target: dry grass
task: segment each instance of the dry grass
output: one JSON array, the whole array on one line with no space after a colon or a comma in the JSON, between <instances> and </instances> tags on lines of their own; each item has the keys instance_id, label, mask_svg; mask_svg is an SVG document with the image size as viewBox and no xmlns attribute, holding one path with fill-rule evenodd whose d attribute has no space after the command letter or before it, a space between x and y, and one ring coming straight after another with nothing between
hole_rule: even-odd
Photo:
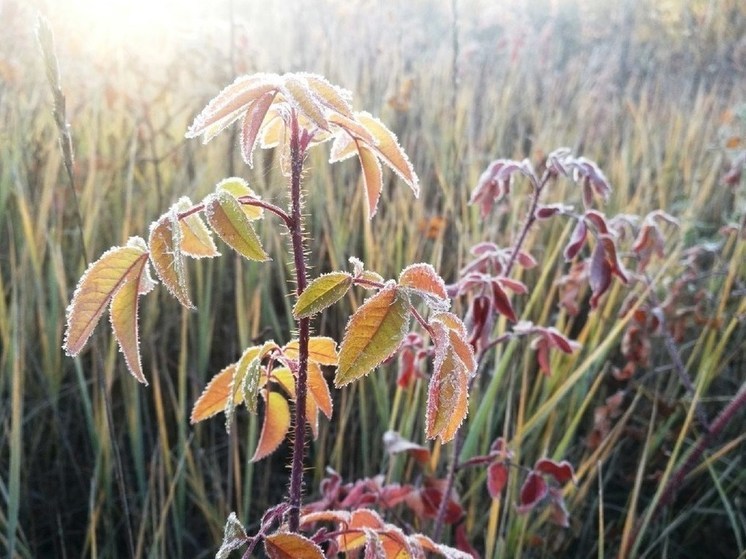
<instances>
[{"instance_id":1,"label":"dry grass","mask_svg":"<svg viewBox=\"0 0 746 559\"><path fill-rule=\"evenodd\" d=\"M656 351L651 368L626 385L625 407L600 447L586 446L595 408L620 387L610 376L624 324L615 317L625 292L614 290L597 311L579 320L558 311L555 281L562 272L561 243L570 231L552 221L530 238L530 249L543 265L525 276L532 293L519 303L520 317L573 331L586 348L572 359L558 359L553 377L541 378L525 342L514 342L499 349L473 394L465 453L481 453L497 435L507 434L519 460L528 464L548 454L574 462L580 483L566 492L573 525L567 531L552 527L541 514L523 518L511 513L518 486L514 480L503 503L486 501L483 472L468 471L458 480L470 535L487 556L596 556L695 557L706 548L711 556L735 556L746 551L744 439L734 426L691 475L676 504L654 518L660 490L702 431L693 417L699 403L712 418L744 381L744 239L718 237L719 225L734 218L733 191L722 187L724 124L746 126L729 112L743 104L746 14L739 0L663 5L642 0L607 8L577 0L533 8L493 9L491 2L458 2L458 50L454 63L451 3L425 13L421 3L373 3L361 1L342 5L323 1L258 8L235 2L237 34L232 63L237 71L317 71L354 91L356 107L367 107L395 129L421 178L424 195L417 202L393 178L376 219L367 223L357 168L347 162L329 169L326 153L314 153L305 183L315 273L343 267L351 254L388 277L412 261L431 261L447 279L453 279L473 243L486 239L508 246L526 208L520 183L506 211L483 222L466 202L480 172L495 157L535 158L563 145L598 161L615 188L607 213L644 214L661 207L681 219L664 259L655 263L652 285L662 298L686 248L701 242L721 243L704 284L720 326L689 329L679 349L697 390L690 396L671 371L666 352ZM75 171L83 244L59 146L43 66L33 37L34 19L29 10L5 8L15 34L0 46L0 380L0 544L14 557L130 556L128 539L137 557L206 557L214 553L227 514L234 509L250 525L285 493L284 450L257 465L248 464L259 429L255 418L243 413L228 437L220 420L190 427L188 413L205 380L255 339L287 339L293 322L282 289L290 276L280 256L288 248L279 223L266 222L261 233L276 264L244 265L231 255L192 266L193 298L200 312L186 313L162 289L144 300L141 316L144 362L151 387L145 390L129 377L109 333L95 334L92 349L73 361L60 351L65 307L85 261L139 233L182 193L198 199L227 174L244 174L261 195L284 205L284 183L269 152L249 174L227 136L204 147L182 140L188 121L234 73L224 31L228 23L217 14L197 33L172 45L172 57L123 52L114 62L100 59L61 20L52 18L76 157ZM335 418L311 447L309 490L313 494L327 464L350 480L383 472L399 477L412 469L399 458L386 465L381 437L387 427L422 441L424 386L405 392L394 389L394 368L384 369L336 395ZM363 294L356 294L315 326L323 334L338 334ZM550 194L552 201L579 202L571 185L560 182ZM121 459L124 493L116 480L118 454ZM107 400L114 422L107 423Z\"/></svg>"}]
</instances>

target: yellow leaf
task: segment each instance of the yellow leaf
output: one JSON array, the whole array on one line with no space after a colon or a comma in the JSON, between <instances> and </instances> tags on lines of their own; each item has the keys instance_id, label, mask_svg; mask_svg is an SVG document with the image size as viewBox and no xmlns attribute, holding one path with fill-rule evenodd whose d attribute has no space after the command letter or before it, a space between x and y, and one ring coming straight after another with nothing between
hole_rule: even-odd
<instances>
[{"instance_id":1,"label":"yellow leaf","mask_svg":"<svg viewBox=\"0 0 746 559\"><path fill-rule=\"evenodd\" d=\"M278 367L273 369L270 377L270 381L277 383L283 388L290 398L294 400L296 398L295 385L295 377L289 368L285 367Z\"/></svg>"},{"instance_id":2,"label":"yellow leaf","mask_svg":"<svg viewBox=\"0 0 746 559\"><path fill-rule=\"evenodd\" d=\"M340 552L347 552L363 546L366 542L365 529L370 529L376 531L383 528L384 523L380 516L374 511L367 509L359 509L352 512L350 521L347 526L347 530L340 535L337 540Z\"/></svg>"},{"instance_id":3,"label":"yellow leaf","mask_svg":"<svg viewBox=\"0 0 746 559\"><path fill-rule=\"evenodd\" d=\"M336 347L336 341L330 337L316 336L311 336L309 340L309 361L317 363L321 365L330 365L335 366L338 362L338 355ZM299 340L291 340L283 349L285 356L290 359L299 360Z\"/></svg>"},{"instance_id":4,"label":"yellow leaf","mask_svg":"<svg viewBox=\"0 0 746 559\"><path fill-rule=\"evenodd\" d=\"M236 371L237 363L234 363L223 369L212 378L196 402L192 410L190 421L193 424L208 418L226 409L233 385L233 380Z\"/></svg>"},{"instance_id":5,"label":"yellow leaf","mask_svg":"<svg viewBox=\"0 0 746 559\"><path fill-rule=\"evenodd\" d=\"M216 247L209 230L196 212L179 220L181 235L181 240L180 249L183 254L194 258L213 257L220 255ZM181 197L174 207L177 212L184 212L192 207L192 201L187 197Z\"/></svg>"},{"instance_id":6,"label":"yellow leaf","mask_svg":"<svg viewBox=\"0 0 746 559\"><path fill-rule=\"evenodd\" d=\"M221 239L240 254L249 260L264 261L269 260L268 255L264 252L259 239L241 206L232 195L222 189L207 197L205 204L205 212L208 222Z\"/></svg>"},{"instance_id":7,"label":"yellow leaf","mask_svg":"<svg viewBox=\"0 0 746 559\"><path fill-rule=\"evenodd\" d=\"M366 196L369 220L373 218L377 211L377 207L383 185L382 172L380 162L373 152L368 149L358 141L356 141L358 155L363 173L363 180Z\"/></svg>"},{"instance_id":8,"label":"yellow leaf","mask_svg":"<svg viewBox=\"0 0 746 559\"><path fill-rule=\"evenodd\" d=\"M332 272L320 276L311 282L299 297L293 309L293 313L296 318L302 318L309 317L321 311L335 303L345 295L352 284L352 277L349 273L343 272Z\"/></svg>"},{"instance_id":9,"label":"yellow leaf","mask_svg":"<svg viewBox=\"0 0 746 559\"><path fill-rule=\"evenodd\" d=\"M264 542L267 555L272 559L324 559L324 554L319 546L309 539L296 533L279 532L266 537Z\"/></svg>"},{"instance_id":10,"label":"yellow leaf","mask_svg":"<svg viewBox=\"0 0 746 559\"><path fill-rule=\"evenodd\" d=\"M148 384L142 371L139 346L138 321L138 312L140 289L143 274L147 274L147 255L143 254L140 258L140 266L132 269L126 278L124 284L119 288L111 299L110 314L112 329L119 346L125 358L129 371L138 381L146 385Z\"/></svg>"},{"instance_id":11,"label":"yellow leaf","mask_svg":"<svg viewBox=\"0 0 746 559\"><path fill-rule=\"evenodd\" d=\"M284 439L290 427L291 419L288 401L280 394L275 392L263 393L265 400L265 417L259 441L254 455L251 459L251 462L257 462L275 451Z\"/></svg>"},{"instance_id":12,"label":"yellow leaf","mask_svg":"<svg viewBox=\"0 0 746 559\"><path fill-rule=\"evenodd\" d=\"M243 196L247 196L259 199L260 197L256 194L254 190L250 188L247 181L239 177L231 177L221 180L216 186L216 191L224 191L229 193L237 200ZM259 207L239 203L243 211L250 220L262 219L264 210Z\"/></svg>"},{"instance_id":13,"label":"yellow leaf","mask_svg":"<svg viewBox=\"0 0 746 559\"><path fill-rule=\"evenodd\" d=\"M355 113L357 119L369 132L375 138L375 144L369 144L391 168L412 190L416 197L419 196L419 181L407 156L399 144L395 135L378 119L366 112Z\"/></svg>"},{"instance_id":14,"label":"yellow leaf","mask_svg":"<svg viewBox=\"0 0 746 559\"><path fill-rule=\"evenodd\" d=\"M286 91L287 101L294 105L297 110L319 128L323 130L328 130L329 124L325 117L324 112L318 101L312 93L306 80L295 74L285 74L283 77L283 84Z\"/></svg>"},{"instance_id":15,"label":"yellow leaf","mask_svg":"<svg viewBox=\"0 0 746 559\"><path fill-rule=\"evenodd\" d=\"M343 386L369 373L396 350L406 334L409 322L408 301L405 294L401 293L392 281L365 302L353 315L348 322L339 354L339 364L334 382L337 387Z\"/></svg>"},{"instance_id":16,"label":"yellow leaf","mask_svg":"<svg viewBox=\"0 0 746 559\"><path fill-rule=\"evenodd\" d=\"M276 147L285 143L285 135L286 129L284 120L276 110L270 110L265 118L264 124L261 130L259 139L260 147L264 149Z\"/></svg>"},{"instance_id":17,"label":"yellow leaf","mask_svg":"<svg viewBox=\"0 0 746 559\"><path fill-rule=\"evenodd\" d=\"M320 75L313 74L301 73L300 77L304 78L311 90L319 100L322 103L341 115L348 118L353 118L352 109L350 103L352 96L349 91L332 84Z\"/></svg>"},{"instance_id":18,"label":"yellow leaf","mask_svg":"<svg viewBox=\"0 0 746 559\"><path fill-rule=\"evenodd\" d=\"M141 269L143 256L147 254L144 241L137 237L130 240L127 246L113 248L104 253L98 260L90 265L79 281L70 304L67 309L67 324L63 348L68 355L75 356L81 351L111 299L127 280L133 270Z\"/></svg>"},{"instance_id":19,"label":"yellow leaf","mask_svg":"<svg viewBox=\"0 0 746 559\"><path fill-rule=\"evenodd\" d=\"M190 309L194 308L189 298L184 258L180 248L182 230L173 207L151 225L148 244L150 251L150 259L159 278L168 289L171 294L184 306Z\"/></svg>"}]
</instances>

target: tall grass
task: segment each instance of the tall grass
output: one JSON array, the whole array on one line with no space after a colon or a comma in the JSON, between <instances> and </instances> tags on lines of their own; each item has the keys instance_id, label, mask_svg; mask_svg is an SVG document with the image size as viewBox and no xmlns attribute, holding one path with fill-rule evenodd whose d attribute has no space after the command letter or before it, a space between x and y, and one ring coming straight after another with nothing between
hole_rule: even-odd
<instances>
[{"instance_id":1,"label":"tall grass","mask_svg":"<svg viewBox=\"0 0 746 559\"><path fill-rule=\"evenodd\" d=\"M566 490L572 528L552 528L543 514L518 518L511 510L519 488L515 480L502 503L485 499L483 472L467 471L458 479L470 537L489 556L697 556L702 550L733 557L746 550L744 439L733 426L689 476L674 504L658 514L662 488L703 432L694 417L700 405L712 419L743 382L745 333L743 325L744 241L735 234L721 241L716 231L731 215L732 192L719 183L724 163L721 128L726 112L743 103L745 8L736 0L664 6L642 0L608 7L572 0L529 8L493 8L491 2L420 3L294 2L286 9L233 2L238 47L225 43L227 21L217 12L187 40L170 45L173 58L126 50L115 60L97 59L51 2L47 7L55 33L76 159L75 174L83 237L78 229L41 60L33 36L35 15L19 6L4 8L19 32L0 46L0 396L0 544L12 557L128 557L126 526L131 524L136 557L211 556L230 510L250 522L285 493L285 450L258 464L247 463L257 439L257 419L241 413L229 437L219 421L189 426L189 409L206 380L254 340L289 339L291 302L280 295L291 274L281 266L244 265L228 254L217 262L198 262L191 268L195 313L185 312L161 290L145 299L140 317L148 390L132 382L109 334L96 333L92 349L77 360L64 358L60 349L65 307L83 267L83 241L91 258L147 228L181 193L198 199L230 172L245 175L261 195L283 205L284 182L271 151L249 173L226 136L203 147L183 142L185 126L206 100L231 78L231 63L243 71L315 70L355 92L356 105L368 107L396 130L422 181L423 199L414 202L392 180L377 218L367 223L357 169L351 164L325 165L326 153L313 152L306 185L314 274L343 267L350 255L390 277L412 261L431 261L448 280L454 278L472 244L487 239L508 247L526 209L520 183L506 212L482 220L466 202L480 172L496 157L536 158L563 144L599 162L615 188L608 213L644 214L660 206L681 219L663 260L656 262L651 287L662 298L686 248L704 241L724 244L713 256L706 282L718 323L690 329L678 349L696 390L687 395L662 349L650 369L622 387L610 377L624 324L616 316L625 293L613 290L596 313L570 318L556 305L565 227L549 222L526 246L543 264L523 277L533 292L518 304L521 317L576 333L585 350L571 358L557 359L552 378L540 378L527 345L516 340L498 350L475 389L466 437L466 454L482 453L496 436L507 435L521 464L549 454L575 463L580 484ZM311 494L330 465L348 480L384 472L395 478L413 471L403 458L385 458L381 435L389 427L415 440L422 440L424 387L396 390L393 365L335 394L335 417L311 447ZM599 447L587 446L595 409L619 388L626 390L623 409ZM355 294L315 326L318 333L338 334L364 295ZM261 231L269 253L279 256L287 242L270 218ZM571 186L558 182L552 201L578 200ZM124 494L117 488L115 454L121 455ZM107 427L106 397L115 423Z\"/></svg>"}]
</instances>

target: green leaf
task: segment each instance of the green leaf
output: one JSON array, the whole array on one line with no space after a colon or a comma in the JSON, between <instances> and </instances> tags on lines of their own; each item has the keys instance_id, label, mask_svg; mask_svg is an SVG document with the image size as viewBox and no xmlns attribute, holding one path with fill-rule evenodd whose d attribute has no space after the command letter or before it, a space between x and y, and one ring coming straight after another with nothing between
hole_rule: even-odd
<instances>
[{"instance_id":1,"label":"green leaf","mask_svg":"<svg viewBox=\"0 0 746 559\"><path fill-rule=\"evenodd\" d=\"M216 555L215 559L228 559L232 551L247 543L248 537L243 526L237 517L236 513L232 512L227 519L224 531L224 535L222 544Z\"/></svg>"},{"instance_id":2,"label":"green leaf","mask_svg":"<svg viewBox=\"0 0 746 559\"><path fill-rule=\"evenodd\" d=\"M370 298L357 310L349 320L339 354L339 363L334 382L337 387L343 386L367 374L392 354L398 347L406 334L409 323L408 300L405 294L398 290L394 282L389 282L381 291Z\"/></svg>"},{"instance_id":3,"label":"green leaf","mask_svg":"<svg viewBox=\"0 0 746 559\"><path fill-rule=\"evenodd\" d=\"M247 181L239 177L230 177L219 182L216 186L216 191L223 191L227 192L237 199L244 196L248 196L259 199L259 197L254 190L250 188ZM258 207L245 204L241 204L241 208L250 220L255 220L263 217L263 209Z\"/></svg>"},{"instance_id":4,"label":"green leaf","mask_svg":"<svg viewBox=\"0 0 746 559\"><path fill-rule=\"evenodd\" d=\"M321 311L335 303L345 295L352 284L352 278L351 274L344 272L333 272L323 275L317 278L310 283L298 299L293 309L293 313L296 318L302 318L309 317Z\"/></svg>"},{"instance_id":5,"label":"green leaf","mask_svg":"<svg viewBox=\"0 0 746 559\"><path fill-rule=\"evenodd\" d=\"M265 261L270 259L261 246L260 241L241 205L231 194L224 190L219 190L207 198L205 202L205 214L209 224L222 240L237 252L249 260Z\"/></svg>"},{"instance_id":6,"label":"green leaf","mask_svg":"<svg viewBox=\"0 0 746 559\"><path fill-rule=\"evenodd\" d=\"M259 357L255 357L249 363L241 385L243 395L243 399L246 406L250 413L257 414L257 400L260 382L260 374L261 370ZM238 370L241 371L243 358L239 363Z\"/></svg>"}]
</instances>

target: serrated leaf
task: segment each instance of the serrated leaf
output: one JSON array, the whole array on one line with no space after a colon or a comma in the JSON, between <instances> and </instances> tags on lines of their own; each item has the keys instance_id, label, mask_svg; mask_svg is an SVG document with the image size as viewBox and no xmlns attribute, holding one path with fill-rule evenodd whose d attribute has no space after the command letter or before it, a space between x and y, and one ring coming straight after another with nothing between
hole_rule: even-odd
<instances>
[{"instance_id":1,"label":"serrated leaf","mask_svg":"<svg viewBox=\"0 0 746 559\"><path fill-rule=\"evenodd\" d=\"M209 224L222 240L237 252L249 260L265 261L270 259L261 246L260 241L242 207L232 195L222 190L214 193L207 198L205 204L205 213Z\"/></svg>"},{"instance_id":2,"label":"serrated leaf","mask_svg":"<svg viewBox=\"0 0 746 559\"><path fill-rule=\"evenodd\" d=\"M216 191L224 191L229 193L237 200L243 196L247 196L255 198L259 198L255 191L249 187L248 182L239 177L232 177L221 180L216 186ZM262 218L264 210L262 208L245 204L239 204L244 214L252 221Z\"/></svg>"},{"instance_id":3,"label":"serrated leaf","mask_svg":"<svg viewBox=\"0 0 746 559\"><path fill-rule=\"evenodd\" d=\"M383 528L384 523L380 516L375 512L369 509L359 509L352 512L351 519L347 527L347 531L338 536L338 544L340 552L346 552L363 546L366 542L366 538L364 528L379 530Z\"/></svg>"},{"instance_id":4,"label":"serrated leaf","mask_svg":"<svg viewBox=\"0 0 746 559\"><path fill-rule=\"evenodd\" d=\"M368 131L374 138L376 143L370 146L387 164L412 190L417 198L419 195L419 181L407 156L399 144L395 135L378 119L366 112L360 112L355 115L357 119Z\"/></svg>"},{"instance_id":5,"label":"serrated leaf","mask_svg":"<svg viewBox=\"0 0 746 559\"><path fill-rule=\"evenodd\" d=\"M288 367L278 367L273 369L269 380L280 385L285 391L290 399L294 400L296 398L295 383L295 377L292 372Z\"/></svg>"},{"instance_id":6,"label":"serrated leaf","mask_svg":"<svg viewBox=\"0 0 746 559\"><path fill-rule=\"evenodd\" d=\"M324 554L319 546L309 539L296 533L281 532L267 536L264 541L265 549L270 559L324 559Z\"/></svg>"},{"instance_id":7,"label":"serrated leaf","mask_svg":"<svg viewBox=\"0 0 746 559\"><path fill-rule=\"evenodd\" d=\"M383 185L383 178L382 169L378 157L369 149L356 140L357 153L363 174L363 182L365 190L369 219L372 219L376 213L379 200Z\"/></svg>"},{"instance_id":8,"label":"serrated leaf","mask_svg":"<svg viewBox=\"0 0 746 559\"><path fill-rule=\"evenodd\" d=\"M435 270L432 265L424 263L417 263L409 266L403 270L400 274L398 282L400 286L407 287L421 292L430 294L443 300L448 300L448 296L446 292L445 283L438 273Z\"/></svg>"},{"instance_id":9,"label":"serrated leaf","mask_svg":"<svg viewBox=\"0 0 746 559\"><path fill-rule=\"evenodd\" d=\"M229 516L226 522L222 544L216 555L215 559L228 559L230 553L248 541L248 537L243 526L237 517L234 511Z\"/></svg>"},{"instance_id":10,"label":"serrated leaf","mask_svg":"<svg viewBox=\"0 0 746 559\"><path fill-rule=\"evenodd\" d=\"M181 251L181 242L182 230L174 209L172 208L151 225L148 243L151 261L158 277L172 295L186 308L193 309L194 307L189 298L187 283L187 277L183 255Z\"/></svg>"},{"instance_id":11,"label":"serrated leaf","mask_svg":"<svg viewBox=\"0 0 746 559\"><path fill-rule=\"evenodd\" d=\"M353 277L348 273L344 272L332 272L320 276L311 282L299 297L293 309L293 315L297 318L304 318L309 317L321 311L335 303L343 297L347 292L352 284Z\"/></svg>"},{"instance_id":12,"label":"serrated leaf","mask_svg":"<svg viewBox=\"0 0 746 559\"><path fill-rule=\"evenodd\" d=\"M309 353L308 360L323 365L329 365L333 366L337 365L339 356L336 348L337 344L333 338L321 336L311 336L309 340ZM288 359L299 360L299 340L291 340L283 349L285 355Z\"/></svg>"},{"instance_id":13,"label":"serrated leaf","mask_svg":"<svg viewBox=\"0 0 746 559\"><path fill-rule=\"evenodd\" d=\"M182 254L195 258L213 257L220 256L209 230L197 212L179 220L181 236L180 247ZM187 197L181 197L174 206L175 212L184 212L192 207L192 201Z\"/></svg>"},{"instance_id":14,"label":"serrated leaf","mask_svg":"<svg viewBox=\"0 0 746 559\"><path fill-rule=\"evenodd\" d=\"M127 246L110 248L98 260L91 264L80 279L66 312L67 318L63 348L68 355L75 356L81 351L113 296L122 287L133 270L140 268L143 255L147 255L143 239L135 238L139 240L139 247L132 239Z\"/></svg>"},{"instance_id":15,"label":"serrated leaf","mask_svg":"<svg viewBox=\"0 0 746 559\"><path fill-rule=\"evenodd\" d=\"M321 511L317 511L311 512L300 517L300 525L302 526L319 522L334 522L340 524L348 524L351 520L351 513L343 510L323 510Z\"/></svg>"},{"instance_id":16,"label":"serrated leaf","mask_svg":"<svg viewBox=\"0 0 746 559\"><path fill-rule=\"evenodd\" d=\"M398 290L392 282L366 301L349 319L339 353L339 363L334 382L337 387L343 386L367 374L380 364L396 350L406 334L409 322L408 301L405 295Z\"/></svg>"},{"instance_id":17,"label":"serrated leaf","mask_svg":"<svg viewBox=\"0 0 746 559\"><path fill-rule=\"evenodd\" d=\"M285 438L290 427L291 421L290 410L288 402L281 394L274 392L270 392L267 394L263 393L265 396L265 417L261 433L254 456L251 458L251 462L257 462L275 451Z\"/></svg>"},{"instance_id":18,"label":"serrated leaf","mask_svg":"<svg viewBox=\"0 0 746 559\"><path fill-rule=\"evenodd\" d=\"M141 292L142 276L147 274L147 254L143 254L140 258L140 266L133 268L125 280L123 285L119 288L111 299L110 314L112 329L121 351L124 355L127 366L132 375L140 382L147 385L148 383L143 374L140 355L138 327L138 309Z\"/></svg>"},{"instance_id":19,"label":"serrated leaf","mask_svg":"<svg viewBox=\"0 0 746 559\"><path fill-rule=\"evenodd\" d=\"M253 156L258 135L270 107L274 101L276 96L277 91L270 91L259 98L254 102L243 118L241 129L241 152L244 162L253 168Z\"/></svg>"}]
</instances>

